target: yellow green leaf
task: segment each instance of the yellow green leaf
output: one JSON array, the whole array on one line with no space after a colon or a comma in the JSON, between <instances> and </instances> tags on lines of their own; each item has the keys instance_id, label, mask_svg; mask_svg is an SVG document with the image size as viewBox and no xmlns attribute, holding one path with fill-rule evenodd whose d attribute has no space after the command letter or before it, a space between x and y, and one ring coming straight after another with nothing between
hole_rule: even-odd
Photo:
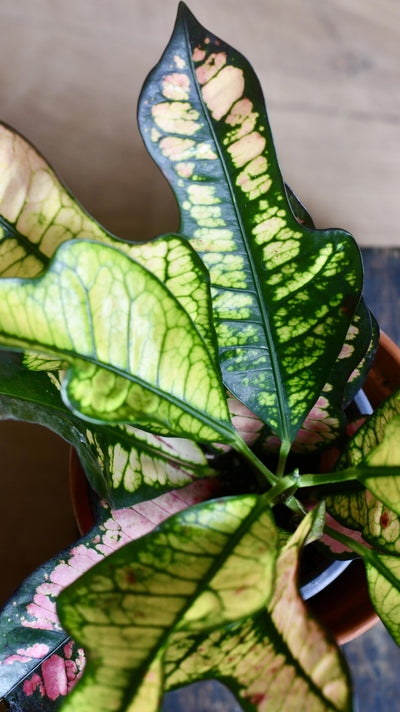
<instances>
[{"instance_id":1,"label":"yellow green leaf","mask_svg":"<svg viewBox=\"0 0 400 712\"><path fill-rule=\"evenodd\" d=\"M276 578L273 596L264 610L255 613L251 618L225 628L218 629L204 637L177 632L171 637L165 656L165 666L168 688L172 689L199 679L214 677L225 683L234 693L243 709L249 712L263 712L267 710L312 710L316 712L351 711L351 691L345 662L333 641L327 640L325 632L309 613L298 591L297 584L298 562L301 549L313 526L314 516L318 519L320 515L318 511L309 515L282 549L277 559Z\"/></svg>"},{"instance_id":2,"label":"yellow green leaf","mask_svg":"<svg viewBox=\"0 0 400 712\"><path fill-rule=\"evenodd\" d=\"M85 674L65 703L65 712L92 710L94 705L99 712L114 710L148 710L142 684L144 675L151 677L151 697L158 700L163 692L164 676L160 668L170 636L174 630L203 632L217 626L229 625L263 608L271 595L278 537L270 512L265 509L262 498L255 496L241 496L197 505L167 520L151 534L127 545L94 567L61 593L58 599L58 610L62 624L87 651L87 664Z\"/></svg>"},{"instance_id":3,"label":"yellow green leaf","mask_svg":"<svg viewBox=\"0 0 400 712\"><path fill-rule=\"evenodd\" d=\"M230 419L222 383L206 344L187 312L167 288L147 270L115 248L88 241L70 241L60 247L50 267L42 277L32 280L7 279L0 283L0 339L4 347L31 350L53 356L71 364L62 385L64 397L74 411L93 421L134 424L161 434L184 436L202 441L236 438Z\"/></svg>"},{"instance_id":4,"label":"yellow green leaf","mask_svg":"<svg viewBox=\"0 0 400 712\"><path fill-rule=\"evenodd\" d=\"M172 38L159 63L150 74L143 88L139 104L139 124L146 146L172 186L181 210L180 232L190 240L210 272L214 317L224 382L229 391L272 428L286 445L293 441L302 422L318 397L341 349L360 296L362 273L359 251L350 235L340 230L316 230L299 222L292 211L293 202L280 174L260 85L251 67L241 54L200 25L186 7L181 3Z\"/></svg>"}]
</instances>

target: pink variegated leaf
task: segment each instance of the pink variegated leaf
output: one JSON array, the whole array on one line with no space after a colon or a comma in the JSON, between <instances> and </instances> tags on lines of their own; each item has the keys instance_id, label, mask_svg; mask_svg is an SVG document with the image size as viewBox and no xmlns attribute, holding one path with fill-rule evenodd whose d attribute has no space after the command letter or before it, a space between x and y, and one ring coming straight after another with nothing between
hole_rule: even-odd
<instances>
[{"instance_id":1,"label":"pink variegated leaf","mask_svg":"<svg viewBox=\"0 0 400 712\"><path fill-rule=\"evenodd\" d=\"M54 670L61 670L62 663L58 659L63 659L65 670L73 664L68 663L69 657L68 637L59 622L56 610L56 598L62 590L94 565L127 543L148 533L170 516L196 503L208 499L215 490L215 482L208 479L197 481L180 490L167 493L153 500L123 509L113 510L103 501L99 507L99 522L85 536L35 571L20 587L0 612L0 698L5 696L13 689L13 694L40 695L48 697L43 679L47 679L50 670L49 663L44 664L44 672L37 672L44 659L53 661ZM81 661L81 653L76 653ZM59 689L66 690L65 685Z\"/></svg>"}]
</instances>

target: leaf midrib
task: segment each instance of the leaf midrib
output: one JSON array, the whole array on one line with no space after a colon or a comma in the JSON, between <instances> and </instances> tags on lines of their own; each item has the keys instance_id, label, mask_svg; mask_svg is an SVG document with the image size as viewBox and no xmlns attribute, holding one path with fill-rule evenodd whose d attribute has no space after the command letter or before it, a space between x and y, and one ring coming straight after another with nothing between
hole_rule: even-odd
<instances>
[{"instance_id":1,"label":"leaf midrib","mask_svg":"<svg viewBox=\"0 0 400 712\"><path fill-rule=\"evenodd\" d=\"M28 237L19 232L13 223L9 222L4 216L0 214L0 226L4 228L5 234L0 240L0 244L9 239L15 239L18 244L22 246L26 254L22 259L24 259L26 255L34 255L43 265L43 269L47 266L51 259L48 257L39 249L38 244L31 242ZM18 258L15 263L21 262L21 258Z\"/></svg>"},{"instance_id":2,"label":"leaf midrib","mask_svg":"<svg viewBox=\"0 0 400 712\"><path fill-rule=\"evenodd\" d=\"M87 354L77 354L66 349L52 349L46 345L33 342L26 338L20 340L18 338L14 339L21 342L21 347L19 347L4 341L0 348L20 352L27 349L35 352L41 354L45 353L58 358L61 356L69 363L69 366L64 384L69 382L68 373L71 369L75 368L74 361L81 360L92 364L97 368L102 368L114 374L119 377L134 383L169 402L170 404L179 408L195 419L214 430L218 433L230 443L236 442L239 437L233 426L229 427L230 423L226 426L208 416L202 410L197 410L184 401L161 389L148 383L139 377L110 364L105 364ZM105 422L94 418L85 417L77 412L77 417L82 417L89 422L102 425ZM8 334L0 331L0 335L9 338ZM194 439L194 435L187 435L188 439ZM119 421L125 423L129 424L129 421ZM183 438L186 435L182 433Z\"/></svg>"},{"instance_id":3,"label":"leaf midrib","mask_svg":"<svg viewBox=\"0 0 400 712\"><path fill-rule=\"evenodd\" d=\"M236 198L229 174L207 109L206 109L199 85L196 78L188 29L185 18L183 22L185 37L187 44L189 59L196 92L200 103L203 108L203 112L213 140L216 152L219 157L223 172L225 176L233 208L242 237L244 248L246 252L254 286L254 292L256 295L262 319L262 323L268 346L268 350L271 362L273 375L276 388L276 396L278 404L278 416L282 426L282 440L291 443L290 430L290 423L289 416L286 405L286 399L282 383L282 379L279 378L280 373L279 362L273 346L273 340L269 320L269 316L264 301L258 279L258 273L248 245L247 234L244 228L243 222L238 208ZM249 290L239 290L243 293Z\"/></svg>"},{"instance_id":4,"label":"leaf midrib","mask_svg":"<svg viewBox=\"0 0 400 712\"><path fill-rule=\"evenodd\" d=\"M192 595L189 596L186 604L180 613L179 618L171 628L165 631L160 640L149 652L147 660L150 659L150 663L155 660L159 651L162 651L163 656L170 637L175 632L177 627L186 614L199 596L208 586L214 577L220 570L235 548L251 526L260 516L265 509L265 505L262 497L259 497L252 509L240 525L233 535L230 535L222 551L214 560L206 575L199 583ZM116 712L124 712L139 688L142 682L140 679L139 683L132 682L123 698L123 704L126 703L125 707L121 706ZM142 670L142 675L149 669L150 665L145 662L139 667L138 675ZM181 513L179 513L168 520L180 518Z\"/></svg>"}]
</instances>

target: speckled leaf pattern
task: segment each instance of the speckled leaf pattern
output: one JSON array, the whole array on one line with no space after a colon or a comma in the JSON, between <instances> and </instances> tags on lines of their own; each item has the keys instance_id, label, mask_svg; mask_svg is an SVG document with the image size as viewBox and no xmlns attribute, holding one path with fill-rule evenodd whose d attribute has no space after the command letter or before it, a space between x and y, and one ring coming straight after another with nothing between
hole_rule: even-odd
<instances>
[{"instance_id":1,"label":"speckled leaf pattern","mask_svg":"<svg viewBox=\"0 0 400 712\"><path fill-rule=\"evenodd\" d=\"M400 557L372 552L374 553L364 557L370 597L376 611L398 645L400 645Z\"/></svg>"},{"instance_id":2,"label":"speckled leaf pattern","mask_svg":"<svg viewBox=\"0 0 400 712\"><path fill-rule=\"evenodd\" d=\"M214 491L213 482L201 479L181 490L167 493L155 499L128 508L113 510L103 501L99 506L97 523L88 534L37 569L20 587L0 612L0 698L19 685L29 699L40 694L40 686L44 682L43 697L48 686L46 681L52 669L61 669L63 659L68 669L71 650L67 645L68 637L60 624L56 609L56 598L63 589L81 576L88 569L126 544L147 534L167 518L199 502L210 499ZM54 700L66 694L64 674L52 683L52 695ZM78 668L77 673L83 669L84 661L82 648L75 645ZM56 653L58 659L46 665L44 677L37 669L43 658L51 660ZM59 686L56 695L56 681Z\"/></svg>"},{"instance_id":3,"label":"speckled leaf pattern","mask_svg":"<svg viewBox=\"0 0 400 712\"><path fill-rule=\"evenodd\" d=\"M11 712L40 712L44 709L48 712L56 712L60 707L65 697L72 689L83 673L85 663L84 650L70 640L63 643L46 657L33 673L13 689L11 693L6 696L5 700ZM36 644L36 652L40 655L40 645Z\"/></svg>"},{"instance_id":4,"label":"speckled leaf pattern","mask_svg":"<svg viewBox=\"0 0 400 712\"><path fill-rule=\"evenodd\" d=\"M168 438L150 434L131 426L91 425L83 428L82 423L64 404L60 395L60 383L56 374L31 372L22 366L20 354L0 351L0 413L2 418L14 418L31 422L43 423L74 446L78 453L92 487L114 507L125 507L146 499L152 499L165 491L185 486L196 478L216 474L207 463L204 453L196 443L183 438Z\"/></svg>"},{"instance_id":5,"label":"speckled leaf pattern","mask_svg":"<svg viewBox=\"0 0 400 712\"><path fill-rule=\"evenodd\" d=\"M203 441L235 438L220 377L205 343L186 311L160 281L144 268L114 248L87 241L70 241L60 247L48 271L37 280L4 280L0 285L0 322L1 342L6 346L43 352L68 361L70 366L63 384L63 397L74 411L93 421L126 422L163 434L186 436Z\"/></svg>"},{"instance_id":6,"label":"speckled leaf pattern","mask_svg":"<svg viewBox=\"0 0 400 712\"><path fill-rule=\"evenodd\" d=\"M159 664L173 630L190 631L206 631L241 619L263 608L271 595L278 537L271 515L259 496L240 496L200 504L169 519L150 536L129 544L83 576L60 595L57 604L61 621L71 634L88 652L87 666L83 678L66 701L64 710L84 712L95 707L100 712L111 710L149 710L141 692L143 675L147 672L150 680L157 683L158 689L152 690L152 698L159 704L163 690Z\"/></svg>"},{"instance_id":7,"label":"speckled leaf pattern","mask_svg":"<svg viewBox=\"0 0 400 712\"><path fill-rule=\"evenodd\" d=\"M353 492L328 497L326 501L328 510L335 519L350 529L361 532L363 539L372 546L387 553L400 555L400 517L388 507L371 494L368 490L360 489Z\"/></svg>"},{"instance_id":8,"label":"speckled leaf pattern","mask_svg":"<svg viewBox=\"0 0 400 712\"><path fill-rule=\"evenodd\" d=\"M95 239L104 235L102 230L78 205L73 198L63 187L40 154L23 137L7 126L0 124L0 220L1 231L0 252L1 277L35 277L43 271L56 249L61 243L74 237L85 239Z\"/></svg>"},{"instance_id":9,"label":"speckled leaf pattern","mask_svg":"<svg viewBox=\"0 0 400 712\"><path fill-rule=\"evenodd\" d=\"M359 390L367 374L377 347L379 334L377 330L371 328L371 316L362 299L359 304L347 333L345 341L319 397L304 420L297 434L292 447L292 452L303 453L312 452L328 446L344 434L347 422L343 407ZM279 446L279 439L272 431L264 433L262 444L267 451L277 450Z\"/></svg>"},{"instance_id":10,"label":"speckled leaf pattern","mask_svg":"<svg viewBox=\"0 0 400 712\"><path fill-rule=\"evenodd\" d=\"M331 514L346 526L360 530L367 541L387 551L400 553L399 528L400 516L400 447L398 436L398 430L400 419L400 392L396 391L376 410L353 436L337 465L337 469L342 470L356 466L361 472L360 479L367 489L351 491L327 498L327 506ZM381 476L368 477L368 467L391 468L386 477L383 468ZM398 466L399 474L396 477L396 470Z\"/></svg>"},{"instance_id":11,"label":"speckled leaf pattern","mask_svg":"<svg viewBox=\"0 0 400 712\"><path fill-rule=\"evenodd\" d=\"M211 353L215 353L216 345L214 332L210 328L210 312L211 306L207 272L194 250L185 242L172 236L165 236L146 243L129 243L118 239L102 228L93 218L88 215L55 174L52 168L31 144L14 130L0 123L0 276L27 278L41 274L60 245L69 239L89 239L113 246L145 266L164 283L182 304L193 320L206 342Z\"/></svg>"},{"instance_id":12,"label":"speckled leaf pattern","mask_svg":"<svg viewBox=\"0 0 400 712\"><path fill-rule=\"evenodd\" d=\"M290 442L324 386L326 372L330 370L339 353L359 298L361 282L361 264L358 250L351 236L338 230L318 231L302 226L293 214L278 167L260 88L252 69L240 54L200 26L182 3L173 36L160 62L147 79L139 103L139 122L146 145L172 185L181 209L181 232L189 237L210 271L213 297L213 310L224 380L228 390L246 405L275 431L283 441ZM300 313L302 326L300 332L296 326Z\"/></svg>"},{"instance_id":13,"label":"speckled leaf pattern","mask_svg":"<svg viewBox=\"0 0 400 712\"><path fill-rule=\"evenodd\" d=\"M363 300L361 300L359 307L355 315L356 327L361 331L360 335L362 339L362 331L367 332L366 323L368 318L370 322L370 340L364 354L359 362L355 364L345 387L343 400L345 405L350 403L354 398L358 392L363 386L376 354L379 343L379 326L373 314L367 308ZM360 308L365 313L360 314Z\"/></svg>"},{"instance_id":14,"label":"speckled leaf pattern","mask_svg":"<svg viewBox=\"0 0 400 712\"><path fill-rule=\"evenodd\" d=\"M347 422L343 408L343 401L346 401L349 394L352 398L362 385L378 343L378 331L370 329L370 315L363 301L361 301L354 316L341 350L321 394L301 425L292 446L292 452L307 453L329 446L345 431ZM260 445L268 452L279 450L280 440L274 432L266 426L245 406L231 396L228 401L232 422L248 445Z\"/></svg>"},{"instance_id":15,"label":"speckled leaf pattern","mask_svg":"<svg viewBox=\"0 0 400 712\"><path fill-rule=\"evenodd\" d=\"M302 523L296 533L290 538L278 557L275 589L273 596L266 609L256 613L252 619L238 623L224 630L215 631L203 638L194 635L186 636L179 632L171 639L165 657L168 688L172 689L204 677L215 677L229 686L246 712L266 712L270 710L295 710L299 712L330 712L341 710L352 710L349 680L345 663L334 643L326 639L325 633L310 616L298 592L296 578L300 550L310 530L314 514L310 514Z\"/></svg>"},{"instance_id":16,"label":"speckled leaf pattern","mask_svg":"<svg viewBox=\"0 0 400 712\"><path fill-rule=\"evenodd\" d=\"M87 429L86 435L91 451L96 453L102 476L107 485L107 500L115 507L125 507L135 503L150 499L172 489L184 487L196 478L213 476L217 473L208 465L205 455L199 446L192 441L180 438L169 438L152 434L130 426L116 426L111 433L109 429Z\"/></svg>"}]
</instances>

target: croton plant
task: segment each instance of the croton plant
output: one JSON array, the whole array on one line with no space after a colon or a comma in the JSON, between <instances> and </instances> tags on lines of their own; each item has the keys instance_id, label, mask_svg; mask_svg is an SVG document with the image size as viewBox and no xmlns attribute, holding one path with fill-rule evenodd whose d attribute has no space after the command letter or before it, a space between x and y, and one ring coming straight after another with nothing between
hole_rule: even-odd
<instances>
[{"instance_id":1,"label":"croton plant","mask_svg":"<svg viewBox=\"0 0 400 712\"><path fill-rule=\"evenodd\" d=\"M327 553L332 538L344 545L346 556L364 560L372 604L396 641L400 644L400 450L400 393L394 393L350 438L347 434L355 412L354 399L368 373L378 342L378 328L362 298L362 262L353 236L339 229L319 230L280 174L259 82L244 56L201 26L181 3L174 31L162 58L146 80L139 101L139 126L148 150L173 188L181 213L180 231L147 242L118 240L88 215L65 187L45 160L26 139L5 124L0 127L0 341L1 416L46 424L74 446L89 481L95 526L79 540L33 573L5 605L0 614L0 695L11 709L77 712L157 712L165 692L208 677L224 682L247 712L303 710L347 712L352 709L351 685L346 664L337 645L312 616L301 594L302 575L299 563L305 546ZM335 444L342 452L331 472L320 472L320 453Z\"/></svg>"}]
</instances>

